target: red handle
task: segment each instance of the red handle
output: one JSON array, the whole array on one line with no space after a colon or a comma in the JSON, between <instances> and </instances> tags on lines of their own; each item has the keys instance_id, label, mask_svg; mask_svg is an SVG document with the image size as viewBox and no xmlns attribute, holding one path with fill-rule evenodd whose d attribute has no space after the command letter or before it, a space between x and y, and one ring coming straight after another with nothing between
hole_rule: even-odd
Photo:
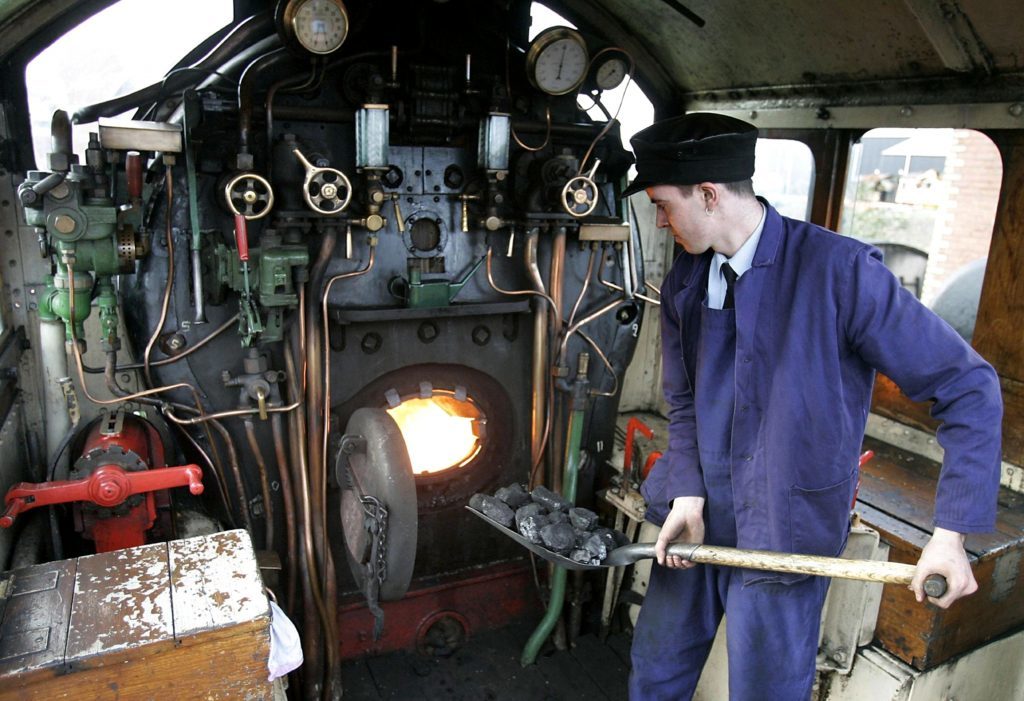
<instances>
[{"instance_id":1,"label":"red handle","mask_svg":"<svg viewBox=\"0 0 1024 701\"><path fill-rule=\"evenodd\" d=\"M234 218L235 220L235 239L239 260L246 263L249 259L249 251L247 229L247 221L244 215L236 214Z\"/></svg>"},{"instance_id":2,"label":"red handle","mask_svg":"<svg viewBox=\"0 0 1024 701\"><path fill-rule=\"evenodd\" d=\"M663 453L660 451L652 451L648 456L643 467L641 474L641 479L646 480L655 463L662 457Z\"/></svg>"},{"instance_id":3,"label":"red handle","mask_svg":"<svg viewBox=\"0 0 1024 701\"><path fill-rule=\"evenodd\" d=\"M624 477L628 479L623 481L627 484L633 473L633 449L635 431L639 431L649 440L653 438L653 431L649 427L636 417L631 417L627 423L623 463Z\"/></svg>"},{"instance_id":4,"label":"red handle","mask_svg":"<svg viewBox=\"0 0 1024 701\"><path fill-rule=\"evenodd\" d=\"M88 501L104 507L117 506L133 495L187 485L193 495L203 493L202 472L198 465L191 465L161 468L134 472L129 472L116 465L105 465L95 470L89 477L80 480L39 483L18 483L8 490L5 498L6 510L0 520L0 527L7 528L11 526L18 514L37 507L61 503Z\"/></svg>"},{"instance_id":5,"label":"red handle","mask_svg":"<svg viewBox=\"0 0 1024 701\"><path fill-rule=\"evenodd\" d=\"M143 188L143 172L141 155L137 152L133 151L129 151L126 156L125 165L126 169L127 189L129 197L133 200L141 199Z\"/></svg>"}]
</instances>

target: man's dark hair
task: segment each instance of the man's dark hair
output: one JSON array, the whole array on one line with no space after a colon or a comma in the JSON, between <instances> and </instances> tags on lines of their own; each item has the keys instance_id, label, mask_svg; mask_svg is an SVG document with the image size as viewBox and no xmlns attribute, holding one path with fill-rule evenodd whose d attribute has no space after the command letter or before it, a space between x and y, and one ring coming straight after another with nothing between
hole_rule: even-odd
<instances>
[{"instance_id":1,"label":"man's dark hair","mask_svg":"<svg viewBox=\"0 0 1024 701\"><path fill-rule=\"evenodd\" d=\"M728 191L735 195L743 197L749 197L753 198L755 195L751 178L746 180L720 184Z\"/></svg>"}]
</instances>

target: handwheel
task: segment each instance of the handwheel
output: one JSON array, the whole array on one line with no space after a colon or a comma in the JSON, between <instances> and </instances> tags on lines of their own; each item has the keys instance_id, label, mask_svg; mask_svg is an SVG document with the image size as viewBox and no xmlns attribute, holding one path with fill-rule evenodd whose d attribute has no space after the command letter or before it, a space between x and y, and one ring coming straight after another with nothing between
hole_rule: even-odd
<instances>
[{"instance_id":1,"label":"handwheel","mask_svg":"<svg viewBox=\"0 0 1024 701\"><path fill-rule=\"evenodd\" d=\"M597 185L590 177L579 175L572 178L567 182L562 191L562 205L566 212L572 216L578 218L586 216L593 212L599 200L599 191Z\"/></svg>"},{"instance_id":2,"label":"handwheel","mask_svg":"<svg viewBox=\"0 0 1024 701\"><path fill-rule=\"evenodd\" d=\"M330 216L339 214L346 209L351 199L352 191L350 182L346 175L338 169L314 166L297 148L293 152L305 168L305 179L303 185L303 196L308 206L317 213Z\"/></svg>"},{"instance_id":3,"label":"handwheel","mask_svg":"<svg viewBox=\"0 0 1024 701\"><path fill-rule=\"evenodd\" d=\"M227 205L232 214L242 216L247 220L255 220L264 217L271 211L274 200L273 189L269 182L261 176L254 173L246 172L238 175L231 179L225 187L224 194Z\"/></svg>"}]
</instances>

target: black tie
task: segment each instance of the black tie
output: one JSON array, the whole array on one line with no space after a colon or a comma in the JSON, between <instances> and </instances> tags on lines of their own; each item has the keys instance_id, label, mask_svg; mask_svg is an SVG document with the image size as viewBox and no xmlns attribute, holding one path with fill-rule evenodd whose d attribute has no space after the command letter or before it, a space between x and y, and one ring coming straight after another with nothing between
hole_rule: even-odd
<instances>
[{"instance_id":1,"label":"black tie","mask_svg":"<svg viewBox=\"0 0 1024 701\"><path fill-rule=\"evenodd\" d=\"M726 282L726 291L723 309L730 309L734 308L734 288L737 275L734 270L730 267L728 263L722 263L720 270Z\"/></svg>"}]
</instances>

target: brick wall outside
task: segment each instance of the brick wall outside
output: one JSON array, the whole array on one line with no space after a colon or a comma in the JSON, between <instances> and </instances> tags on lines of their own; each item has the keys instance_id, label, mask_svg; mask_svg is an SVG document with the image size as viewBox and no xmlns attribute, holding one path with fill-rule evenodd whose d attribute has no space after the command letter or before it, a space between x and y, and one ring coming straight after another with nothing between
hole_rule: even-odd
<instances>
[{"instance_id":1,"label":"brick wall outside","mask_svg":"<svg viewBox=\"0 0 1024 701\"><path fill-rule=\"evenodd\" d=\"M943 177L947 196L937 213L921 301L929 306L960 268L970 262L987 256L997 207L1002 175L1002 166L998 150L987 136L970 130L956 130L950 154L946 160Z\"/></svg>"}]
</instances>

